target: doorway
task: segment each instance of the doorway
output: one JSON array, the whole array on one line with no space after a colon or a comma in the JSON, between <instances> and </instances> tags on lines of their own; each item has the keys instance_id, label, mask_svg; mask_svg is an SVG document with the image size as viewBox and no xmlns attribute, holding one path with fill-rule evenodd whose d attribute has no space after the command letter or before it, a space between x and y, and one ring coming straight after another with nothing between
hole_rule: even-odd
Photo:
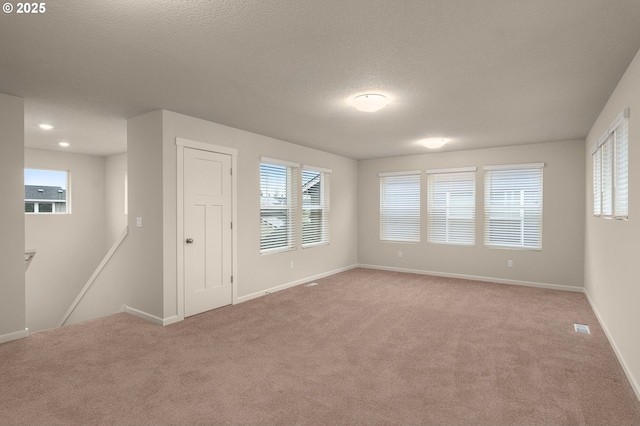
<instances>
[{"instance_id":1,"label":"doorway","mask_svg":"<svg viewBox=\"0 0 640 426\"><path fill-rule=\"evenodd\" d=\"M179 317L187 317L234 303L236 293L234 284L235 256L234 249L235 233L233 227L234 217L235 183L232 175L235 161L235 150L197 142L177 139L179 151L178 159L179 171L182 182L178 182L179 195L178 200L179 205L178 230L178 297L178 309Z\"/></svg>"}]
</instances>

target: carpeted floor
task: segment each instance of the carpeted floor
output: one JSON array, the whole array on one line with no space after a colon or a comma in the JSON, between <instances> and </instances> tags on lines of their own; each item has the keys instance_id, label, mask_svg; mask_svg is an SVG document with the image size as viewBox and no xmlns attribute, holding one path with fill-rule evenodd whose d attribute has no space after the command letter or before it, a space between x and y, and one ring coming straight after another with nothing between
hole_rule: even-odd
<instances>
[{"instance_id":1,"label":"carpeted floor","mask_svg":"<svg viewBox=\"0 0 640 426\"><path fill-rule=\"evenodd\" d=\"M415 425L640 425L640 405L583 294L371 270L356 269L319 280L319 286L294 288L237 305L218 309L163 328L124 314L34 334L28 338L0 345L0 423L9 425L80 424L199 424L288 425L292 424ZM573 329L573 323L589 324L592 335L577 334Z\"/></svg>"}]
</instances>

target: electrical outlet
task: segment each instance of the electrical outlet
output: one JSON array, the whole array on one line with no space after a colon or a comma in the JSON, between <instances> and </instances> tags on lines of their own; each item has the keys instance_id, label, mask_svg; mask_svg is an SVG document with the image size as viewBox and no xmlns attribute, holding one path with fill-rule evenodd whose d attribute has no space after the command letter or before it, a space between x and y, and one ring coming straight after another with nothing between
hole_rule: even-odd
<instances>
[{"instance_id":1,"label":"electrical outlet","mask_svg":"<svg viewBox=\"0 0 640 426\"><path fill-rule=\"evenodd\" d=\"M403 255L402 251L398 251L398 258L402 258L403 256Z\"/></svg>"},{"instance_id":2,"label":"electrical outlet","mask_svg":"<svg viewBox=\"0 0 640 426\"><path fill-rule=\"evenodd\" d=\"M513 260L508 260L507 265L509 268L513 267Z\"/></svg>"},{"instance_id":3,"label":"electrical outlet","mask_svg":"<svg viewBox=\"0 0 640 426\"><path fill-rule=\"evenodd\" d=\"M290 268L293 269L294 269L294 261L291 261L290 264Z\"/></svg>"}]
</instances>

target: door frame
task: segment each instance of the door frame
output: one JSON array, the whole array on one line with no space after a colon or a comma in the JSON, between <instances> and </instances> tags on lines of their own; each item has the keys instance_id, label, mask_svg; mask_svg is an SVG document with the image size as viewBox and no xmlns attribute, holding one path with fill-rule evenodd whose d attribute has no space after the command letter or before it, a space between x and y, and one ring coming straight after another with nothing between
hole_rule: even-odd
<instances>
[{"instance_id":1,"label":"door frame","mask_svg":"<svg viewBox=\"0 0 640 426\"><path fill-rule=\"evenodd\" d=\"M231 179L231 199L232 235L232 250L231 254L232 260L232 305L238 304L237 279L237 162L238 149L180 138L176 138L177 158L177 212L176 267L177 292L176 297L176 309L178 321L185 320L185 300L184 293L185 289L184 278L184 164L184 149L188 148L215 153L230 155L232 172Z\"/></svg>"}]
</instances>

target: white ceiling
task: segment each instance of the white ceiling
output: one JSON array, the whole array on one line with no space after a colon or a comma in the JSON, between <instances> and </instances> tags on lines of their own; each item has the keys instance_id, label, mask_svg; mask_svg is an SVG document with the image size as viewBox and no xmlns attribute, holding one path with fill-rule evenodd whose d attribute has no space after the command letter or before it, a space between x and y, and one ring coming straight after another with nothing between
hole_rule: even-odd
<instances>
[{"instance_id":1,"label":"white ceiling","mask_svg":"<svg viewBox=\"0 0 640 426\"><path fill-rule=\"evenodd\" d=\"M640 0L182 0L72 0L47 2L44 15L0 14L0 92L25 98L25 145L54 150L61 139L69 141L73 152L107 155L126 151L126 119L161 108L358 159L421 153L427 151L416 143L417 139L434 136L452 139L444 151L584 138L612 91L640 47ZM391 105L375 114L356 111L344 102L348 96L373 91L389 94ZM44 121L57 127L47 133L36 126Z\"/></svg>"}]
</instances>

